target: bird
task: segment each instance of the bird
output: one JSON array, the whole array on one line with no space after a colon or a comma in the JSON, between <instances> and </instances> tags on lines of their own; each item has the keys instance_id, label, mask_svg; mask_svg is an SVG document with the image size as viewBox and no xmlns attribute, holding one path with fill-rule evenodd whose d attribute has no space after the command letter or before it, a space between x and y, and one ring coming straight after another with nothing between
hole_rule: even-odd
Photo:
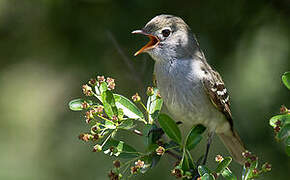
<instances>
[{"instance_id":1,"label":"bird","mask_svg":"<svg viewBox=\"0 0 290 180\"><path fill-rule=\"evenodd\" d=\"M230 108L230 96L220 75L216 70L209 65L203 52L195 36L188 25L180 17L166 14L162 14L156 16L147 23L142 29L133 31L132 34L141 34L150 38L149 42L133 55L137 56L142 53L148 53L155 62L154 67L154 73L157 83L157 87L170 115L177 121L185 122L192 126L201 124L209 130L206 152L203 161L205 165L210 145L214 134L217 134L235 161L242 165L245 161L242 155L246 148L233 125L233 120Z\"/></svg>"}]
</instances>

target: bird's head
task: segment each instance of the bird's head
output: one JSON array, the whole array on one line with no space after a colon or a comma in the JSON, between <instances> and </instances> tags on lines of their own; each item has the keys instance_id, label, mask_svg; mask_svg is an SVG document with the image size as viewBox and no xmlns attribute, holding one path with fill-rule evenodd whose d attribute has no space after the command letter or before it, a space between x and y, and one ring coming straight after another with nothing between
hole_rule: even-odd
<instances>
[{"instance_id":1,"label":"bird's head","mask_svg":"<svg viewBox=\"0 0 290 180\"><path fill-rule=\"evenodd\" d=\"M172 15L158 15L148 22L145 27L140 30L136 30L131 33L136 34L140 34L145 35L149 37L150 41L138 51L134 54L136 56L141 53L145 52L149 54L154 60L159 61L165 61L169 60L173 58L177 59L190 57L196 49L197 43L190 29L186 23L180 18Z\"/></svg>"}]
</instances>

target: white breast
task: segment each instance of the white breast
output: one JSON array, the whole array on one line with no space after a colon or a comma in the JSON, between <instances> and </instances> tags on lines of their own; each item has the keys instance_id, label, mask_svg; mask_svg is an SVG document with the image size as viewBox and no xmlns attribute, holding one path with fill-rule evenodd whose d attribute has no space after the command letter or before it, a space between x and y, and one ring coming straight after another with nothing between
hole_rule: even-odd
<instances>
[{"instance_id":1,"label":"white breast","mask_svg":"<svg viewBox=\"0 0 290 180\"><path fill-rule=\"evenodd\" d=\"M177 121L189 122L191 126L197 124L202 124L213 129L215 129L218 123L225 120L223 114L216 109L211 103L205 92L203 87L202 80L207 75L201 68L201 61L189 60L174 60L176 61L160 62L156 62L155 67L155 72L157 80L157 84L164 102L168 109L172 117Z\"/></svg>"}]
</instances>

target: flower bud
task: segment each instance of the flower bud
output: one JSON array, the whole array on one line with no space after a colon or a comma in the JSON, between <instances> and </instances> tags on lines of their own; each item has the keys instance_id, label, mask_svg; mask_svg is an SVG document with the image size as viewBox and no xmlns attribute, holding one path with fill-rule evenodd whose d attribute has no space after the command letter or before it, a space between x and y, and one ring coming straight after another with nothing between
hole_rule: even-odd
<instances>
[{"instance_id":1,"label":"flower bud","mask_svg":"<svg viewBox=\"0 0 290 180\"><path fill-rule=\"evenodd\" d=\"M258 169L256 168L254 169L252 170L254 171L252 171L254 175L258 175L259 173Z\"/></svg>"},{"instance_id":2,"label":"flower bud","mask_svg":"<svg viewBox=\"0 0 290 180\"><path fill-rule=\"evenodd\" d=\"M106 82L109 84L110 83L115 82L115 79L108 77L107 78Z\"/></svg>"},{"instance_id":3,"label":"flower bud","mask_svg":"<svg viewBox=\"0 0 290 180\"><path fill-rule=\"evenodd\" d=\"M110 179L111 180L119 180L121 178L121 174L118 174L114 172L111 170L108 175L108 176Z\"/></svg>"},{"instance_id":4,"label":"flower bud","mask_svg":"<svg viewBox=\"0 0 290 180\"><path fill-rule=\"evenodd\" d=\"M97 80L93 78L91 78L88 83L92 86L95 86L97 84Z\"/></svg>"},{"instance_id":5,"label":"flower bud","mask_svg":"<svg viewBox=\"0 0 290 180\"><path fill-rule=\"evenodd\" d=\"M249 168L251 165L251 163L247 161L248 162L245 162L244 166L246 167L244 168Z\"/></svg>"},{"instance_id":6,"label":"flower bud","mask_svg":"<svg viewBox=\"0 0 290 180\"><path fill-rule=\"evenodd\" d=\"M165 148L161 146L159 146L156 150L156 154L161 156L162 155L165 153Z\"/></svg>"},{"instance_id":7,"label":"flower bud","mask_svg":"<svg viewBox=\"0 0 290 180\"><path fill-rule=\"evenodd\" d=\"M91 132L94 133L98 133L100 129L101 128L97 125L95 125L91 127Z\"/></svg>"},{"instance_id":8,"label":"flower bud","mask_svg":"<svg viewBox=\"0 0 290 180\"><path fill-rule=\"evenodd\" d=\"M104 76L97 76L97 79L100 85L102 82L105 82L105 80Z\"/></svg>"},{"instance_id":9,"label":"flower bud","mask_svg":"<svg viewBox=\"0 0 290 180\"><path fill-rule=\"evenodd\" d=\"M171 173L171 174L177 178L181 178L183 175L183 171L181 169L177 168L176 168L172 170Z\"/></svg>"},{"instance_id":10,"label":"flower bud","mask_svg":"<svg viewBox=\"0 0 290 180\"><path fill-rule=\"evenodd\" d=\"M137 160L139 161L135 162L135 167L139 168L143 168L145 163L143 162L145 161Z\"/></svg>"},{"instance_id":11,"label":"flower bud","mask_svg":"<svg viewBox=\"0 0 290 180\"><path fill-rule=\"evenodd\" d=\"M262 169L262 170L266 172L271 171L272 166L270 166L272 165L267 162L263 164Z\"/></svg>"},{"instance_id":12,"label":"flower bud","mask_svg":"<svg viewBox=\"0 0 290 180\"><path fill-rule=\"evenodd\" d=\"M98 114L102 114L104 109L103 106L100 105L98 106L95 108L94 107L94 111Z\"/></svg>"},{"instance_id":13,"label":"flower bud","mask_svg":"<svg viewBox=\"0 0 290 180\"><path fill-rule=\"evenodd\" d=\"M118 120L118 117L115 115L112 116L112 121L115 122L119 121Z\"/></svg>"},{"instance_id":14,"label":"flower bud","mask_svg":"<svg viewBox=\"0 0 290 180\"><path fill-rule=\"evenodd\" d=\"M134 166L133 165L130 169L132 170L130 170L131 174L136 174L138 170L138 168Z\"/></svg>"},{"instance_id":15,"label":"flower bud","mask_svg":"<svg viewBox=\"0 0 290 180\"><path fill-rule=\"evenodd\" d=\"M87 111L85 115L86 123L90 123L90 121L95 117L93 116L94 110L90 110L88 111Z\"/></svg>"},{"instance_id":16,"label":"flower bud","mask_svg":"<svg viewBox=\"0 0 290 180\"><path fill-rule=\"evenodd\" d=\"M281 114L285 114L289 112L289 111L285 105L282 105L280 108L280 112Z\"/></svg>"},{"instance_id":17,"label":"flower bud","mask_svg":"<svg viewBox=\"0 0 290 180\"><path fill-rule=\"evenodd\" d=\"M81 104L82 108L82 109L86 109L90 107L90 105L85 101Z\"/></svg>"},{"instance_id":18,"label":"flower bud","mask_svg":"<svg viewBox=\"0 0 290 180\"><path fill-rule=\"evenodd\" d=\"M147 96L151 96L154 95L154 91L153 87L148 87L146 92Z\"/></svg>"},{"instance_id":19,"label":"flower bud","mask_svg":"<svg viewBox=\"0 0 290 180\"><path fill-rule=\"evenodd\" d=\"M79 139L84 141L87 142L92 138L92 135L88 134L80 134L78 137Z\"/></svg>"},{"instance_id":20,"label":"flower bud","mask_svg":"<svg viewBox=\"0 0 290 180\"><path fill-rule=\"evenodd\" d=\"M277 133L282 129L278 126L277 125L274 129L274 132Z\"/></svg>"},{"instance_id":21,"label":"flower bud","mask_svg":"<svg viewBox=\"0 0 290 180\"><path fill-rule=\"evenodd\" d=\"M242 153L242 156L245 158L249 158L251 154L251 151L250 153L247 149L246 151Z\"/></svg>"},{"instance_id":22,"label":"flower bud","mask_svg":"<svg viewBox=\"0 0 290 180\"><path fill-rule=\"evenodd\" d=\"M220 163L221 162L223 161L223 157L221 155L217 155L215 158L215 161Z\"/></svg>"},{"instance_id":23,"label":"flower bud","mask_svg":"<svg viewBox=\"0 0 290 180\"><path fill-rule=\"evenodd\" d=\"M102 146L98 144L96 144L93 149L93 152L101 152L102 150Z\"/></svg>"},{"instance_id":24,"label":"flower bud","mask_svg":"<svg viewBox=\"0 0 290 180\"><path fill-rule=\"evenodd\" d=\"M86 84L82 86L82 90L85 95L88 96L92 96L93 94L92 88L88 85Z\"/></svg>"},{"instance_id":25,"label":"flower bud","mask_svg":"<svg viewBox=\"0 0 290 180\"><path fill-rule=\"evenodd\" d=\"M254 155L250 157L251 161L254 161L252 162L257 161L258 157L257 157Z\"/></svg>"},{"instance_id":26,"label":"flower bud","mask_svg":"<svg viewBox=\"0 0 290 180\"><path fill-rule=\"evenodd\" d=\"M137 92L136 94L132 96L132 100L136 103L140 102L141 100L141 98Z\"/></svg>"},{"instance_id":27,"label":"flower bud","mask_svg":"<svg viewBox=\"0 0 290 180\"><path fill-rule=\"evenodd\" d=\"M115 84L114 82L110 82L112 83L108 83L108 89L110 90L114 90L116 85Z\"/></svg>"},{"instance_id":28,"label":"flower bud","mask_svg":"<svg viewBox=\"0 0 290 180\"><path fill-rule=\"evenodd\" d=\"M281 121L279 120L278 119L275 123L275 125L280 127L281 125Z\"/></svg>"},{"instance_id":29,"label":"flower bud","mask_svg":"<svg viewBox=\"0 0 290 180\"><path fill-rule=\"evenodd\" d=\"M111 90L115 89L115 84L116 86L115 81L113 78L107 77L107 80L106 81L108 85L109 90Z\"/></svg>"},{"instance_id":30,"label":"flower bud","mask_svg":"<svg viewBox=\"0 0 290 180\"><path fill-rule=\"evenodd\" d=\"M121 164L119 160L117 160L113 161L113 163L114 167L118 168L122 165Z\"/></svg>"},{"instance_id":31,"label":"flower bud","mask_svg":"<svg viewBox=\"0 0 290 180\"><path fill-rule=\"evenodd\" d=\"M97 134L93 134L95 135L91 135L93 136L92 139L97 141L99 139L99 135Z\"/></svg>"}]
</instances>

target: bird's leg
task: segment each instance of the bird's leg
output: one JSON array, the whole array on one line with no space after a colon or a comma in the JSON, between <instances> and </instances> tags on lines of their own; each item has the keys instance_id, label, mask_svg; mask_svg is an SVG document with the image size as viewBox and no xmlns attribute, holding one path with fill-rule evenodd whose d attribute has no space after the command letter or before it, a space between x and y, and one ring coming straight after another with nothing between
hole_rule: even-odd
<instances>
[{"instance_id":1,"label":"bird's leg","mask_svg":"<svg viewBox=\"0 0 290 180\"><path fill-rule=\"evenodd\" d=\"M213 138L214 132L209 132L208 135L208 139L207 143L206 150L202 165L205 165L206 163L207 158L209 151L211 143Z\"/></svg>"}]
</instances>

